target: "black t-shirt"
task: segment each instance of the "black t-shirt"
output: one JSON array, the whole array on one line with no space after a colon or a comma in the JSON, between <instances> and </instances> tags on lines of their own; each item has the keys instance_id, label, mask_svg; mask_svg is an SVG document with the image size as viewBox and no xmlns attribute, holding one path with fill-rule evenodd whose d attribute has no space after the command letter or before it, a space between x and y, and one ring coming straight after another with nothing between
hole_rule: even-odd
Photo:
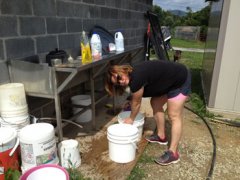
<instances>
[{"instance_id":1,"label":"black t-shirt","mask_svg":"<svg viewBox=\"0 0 240 180\"><path fill-rule=\"evenodd\" d=\"M133 71L130 75L130 81L129 86L132 93L137 92L140 88L144 87L144 92L143 97L149 97L160 96L166 94L170 91L178 88L181 87L186 80L187 78L187 69L183 64L168 61L158 60L154 60L152 61L145 61L133 67Z\"/></svg>"}]
</instances>

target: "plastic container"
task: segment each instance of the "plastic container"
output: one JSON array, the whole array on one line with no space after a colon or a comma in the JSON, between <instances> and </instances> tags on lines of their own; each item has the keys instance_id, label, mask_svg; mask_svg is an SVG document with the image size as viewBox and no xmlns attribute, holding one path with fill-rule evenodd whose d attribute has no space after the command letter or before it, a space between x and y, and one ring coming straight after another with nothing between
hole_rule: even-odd
<instances>
[{"instance_id":1,"label":"plastic container","mask_svg":"<svg viewBox=\"0 0 240 180\"><path fill-rule=\"evenodd\" d=\"M116 51L119 52L124 51L124 38L121 32L116 32L115 35L115 41Z\"/></svg>"},{"instance_id":2,"label":"plastic container","mask_svg":"<svg viewBox=\"0 0 240 180\"><path fill-rule=\"evenodd\" d=\"M34 167L25 172L20 178L20 180L51 180L55 179L60 180L69 180L69 175L67 171L62 167L58 165L48 164L44 164L46 165L40 165L36 167Z\"/></svg>"},{"instance_id":3,"label":"plastic container","mask_svg":"<svg viewBox=\"0 0 240 180\"><path fill-rule=\"evenodd\" d=\"M107 130L107 135L109 150L109 158L113 161L119 163L127 163L133 161L135 158L136 154L138 134L138 130L135 126L128 124L114 124L110 126L109 126Z\"/></svg>"},{"instance_id":4,"label":"plastic container","mask_svg":"<svg viewBox=\"0 0 240 180\"><path fill-rule=\"evenodd\" d=\"M76 105L89 106L91 103L91 96L89 95L78 95L71 97L71 101L73 105L75 104ZM82 123L86 123L92 120L92 111L93 110L89 109L87 110L83 113L76 117L76 122ZM73 111L73 114L75 114L82 110L82 108L75 108L74 106Z\"/></svg>"},{"instance_id":5,"label":"plastic container","mask_svg":"<svg viewBox=\"0 0 240 180\"><path fill-rule=\"evenodd\" d=\"M23 116L19 117L15 117L9 118L0 117L0 123L1 127L6 127L15 129L17 132L18 135L20 131L23 127L24 127L30 124L30 120L29 116Z\"/></svg>"},{"instance_id":6,"label":"plastic container","mask_svg":"<svg viewBox=\"0 0 240 180\"><path fill-rule=\"evenodd\" d=\"M98 60L101 59L102 55L102 45L101 40L99 35L95 33L93 33L93 34L90 41L92 56L92 57L94 60Z\"/></svg>"},{"instance_id":7,"label":"plastic container","mask_svg":"<svg viewBox=\"0 0 240 180\"><path fill-rule=\"evenodd\" d=\"M142 113L138 113L135 119L134 120L133 125L137 127L138 129L138 141L140 141L142 137L143 130L143 126L145 121L144 119L145 119L144 115ZM125 112L120 112L122 113L118 114L117 118L119 123L122 124L124 119L130 116L131 112L132 111L123 111Z\"/></svg>"},{"instance_id":8,"label":"plastic container","mask_svg":"<svg viewBox=\"0 0 240 180\"><path fill-rule=\"evenodd\" d=\"M0 180L4 180L4 174L9 168L19 170L19 165L20 163L18 162L19 156L19 142L17 137L17 133L14 129L10 128L2 127L0 129L0 169L3 171L0 171Z\"/></svg>"},{"instance_id":9,"label":"plastic container","mask_svg":"<svg viewBox=\"0 0 240 180\"><path fill-rule=\"evenodd\" d=\"M21 129L19 134L20 144L21 153L22 167L25 171L33 167L43 164L54 164L59 161L57 156L57 152L54 127L51 124L47 123L35 123L37 124L32 124L25 127Z\"/></svg>"},{"instance_id":10,"label":"plastic container","mask_svg":"<svg viewBox=\"0 0 240 180\"><path fill-rule=\"evenodd\" d=\"M0 113L2 117L10 117L23 116L28 115L28 109L27 105L25 92L24 85L20 83L9 83L1 85L0 86Z\"/></svg>"},{"instance_id":11,"label":"plastic container","mask_svg":"<svg viewBox=\"0 0 240 180\"><path fill-rule=\"evenodd\" d=\"M82 64L92 63L90 62L92 62L92 58L90 46L88 37L86 33L85 32L85 31L82 32L81 41L81 50L82 60Z\"/></svg>"},{"instance_id":12,"label":"plastic container","mask_svg":"<svg viewBox=\"0 0 240 180\"><path fill-rule=\"evenodd\" d=\"M60 143L58 147L59 153L60 158L61 166L65 168L78 168L81 164L81 159L80 154L78 148L79 144L77 140L71 139L67 140L65 140Z\"/></svg>"}]
</instances>

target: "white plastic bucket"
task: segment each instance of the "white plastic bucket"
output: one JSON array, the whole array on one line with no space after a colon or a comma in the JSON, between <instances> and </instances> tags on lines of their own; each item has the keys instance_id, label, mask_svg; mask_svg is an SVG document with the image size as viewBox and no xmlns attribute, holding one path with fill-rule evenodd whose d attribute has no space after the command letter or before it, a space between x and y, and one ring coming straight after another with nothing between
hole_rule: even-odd
<instances>
[{"instance_id":1,"label":"white plastic bucket","mask_svg":"<svg viewBox=\"0 0 240 180\"><path fill-rule=\"evenodd\" d=\"M19 135L20 142L21 156L22 163L23 169L27 170L30 168L43 164L56 164L58 161L56 143L54 132L54 128L51 124L47 123L37 123L35 124L31 124L21 129Z\"/></svg>"},{"instance_id":2,"label":"white plastic bucket","mask_svg":"<svg viewBox=\"0 0 240 180\"><path fill-rule=\"evenodd\" d=\"M73 139L68 139L70 140L65 140L60 143L58 147L59 151L60 161L61 162L61 166L65 168L78 168L81 164L81 159L80 154L78 149L78 145L79 145L78 141Z\"/></svg>"},{"instance_id":3,"label":"white plastic bucket","mask_svg":"<svg viewBox=\"0 0 240 180\"><path fill-rule=\"evenodd\" d=\"M21 115L23 116L9 117L3 117L1 118L2 120L3 121L10 124L16 124L14 125L25 123L23 122L29 121L29 115Z\"/></svg>"},{"instance_id":4,"label":"white plastic bucket","mask_svg":"<svg viewBox=\"0 0 240 180\"><path fill-rule=\"evenodd\" d=\"M109 150L109 156L112 161L119 163L127 163L133 161L135 158L137 146L136 144L138 136L138 130L135 126L128 124L114 124L110 126L109 126L107 130L107 135Z\"/></svg>"},{"instance_id":5,"label":"white plastic bucket","mask_svg":"<svg viewBox=\"0 0 240 180\"><path fill-rule=\"evenodd\" d=\"M89 95L77 95L72 97L71 96L71 101L73 105L78 105L87 106L91 104L91 96ZM76 122L82 123L86 123L91 121L92 119L92 111L93 110L89 109L87 110L83 113L79 115L76 119ZM73 108L73 113L75 114L83 109L81 108Z\"/></svg>"},{"instance_id":6,"label":"white plastic bucket","mask_svg":"<svg viewBox=\"0 0 240 180\"><path fill-rule=\"evenodd\" d=\"M43 164L45 165L40 165L36 167L34 167L25 172L20 178L20 180L54 180L52 179L61 180L69 180L69 175L67 171L63 168L61 166L50 164Z\"/></svg>"},{"instance_id":7,"label":"white plastic bucket","mask_svg":"<svg viewBox=\"0 0 240 180\"><path fill-rule=\"evenodd\" d=\"M144 120L145 118L143 114L142 113L138 113L135 119L134 120L133 125L137 127L138 129L138 141L140 141L142 137L143 130ZM119 123L122 124L123 124L123 120L128 117L130 117L131 111L124 111L120 113L119 113L117 118Z\"/></svg>"},{"instance_id":8,"label":"white plastic bucket","mask_svg":"<svg viewBox=\"0 0 240 180\"><path fill-rule=\"evenodd\" d=\"M13 123L7 122L7 119L10 120L8 119L12 119L14 122L14 119L16 119L19 117L12 118L6 118L0 117L0 126L2 127L6 127L15 129L19 135L20 130L24 127L30 124L30 119L28 115L25 120L23 119L20 120L23 122L19 123L21 122L16 123L12 122Z\"/></svg>"},{"instance_id":9,"label":"white plastic bucket","mask_svg":"<svg viewBox=\"0 0 240 180\"><path fill-rule=\"evenodd\" d=\"M17 137L17 133L13 128L7 127L1 127L0 130L0 152L3 152L8 150L12 148L17 149L15 148L14 147L19 145L19 143Z\"/></svg>"},{"instance_id":10,"label":"white plastic bucket","mask_svg":"<svg viewBox=\"0 0 240 180\"><path fill-rule=\"evenodd\" d=\"M16 116L27 115L28 111L25 92L24 85L20 83L8 83L6 84L0 85L0 112L2 117L12 117Z\"/></svg>"}]
</instances>

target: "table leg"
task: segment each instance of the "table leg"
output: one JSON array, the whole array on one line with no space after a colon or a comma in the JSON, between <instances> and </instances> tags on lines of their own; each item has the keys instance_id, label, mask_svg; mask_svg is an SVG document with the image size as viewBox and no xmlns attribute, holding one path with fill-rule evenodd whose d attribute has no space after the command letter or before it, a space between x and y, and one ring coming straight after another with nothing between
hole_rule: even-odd
<instances>
[{"instance_id":1,"label":"table leg","mask_svg":"<svg viewBox=\"0 0 240 180\"><path fill-rule=\"evenodd\" d=\"M89 73L90 75L90 79L91 95L91 101L92 117L92 126L94 130L96 129L96 125L95 110L95 91L94 80L94 76L93 69L91 69Z\"/></svg>"}]
</instances>

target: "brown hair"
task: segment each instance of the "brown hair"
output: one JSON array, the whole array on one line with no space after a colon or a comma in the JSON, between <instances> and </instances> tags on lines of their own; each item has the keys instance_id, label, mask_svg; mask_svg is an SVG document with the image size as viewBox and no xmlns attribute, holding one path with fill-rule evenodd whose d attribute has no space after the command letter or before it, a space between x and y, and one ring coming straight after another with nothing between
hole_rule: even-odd
<instances>
[{"instance_id":1,"label":"brown hair","mask_svg":"<svg viewBox=\"0 0 240 180\"><path fill-rule=\"evenodd\" d=\"M122 75L120 74L125 74L129 75L130 72L131 74L133 67L129 65L113 65L109 67L107 73L105 83L105 89L108 93L111 96L118 95L122 95L124 92L126 88L126 87L118 85L114 85L111 80L111 78L114 73L117 74Z\"/></svg>"}]
</instances>

